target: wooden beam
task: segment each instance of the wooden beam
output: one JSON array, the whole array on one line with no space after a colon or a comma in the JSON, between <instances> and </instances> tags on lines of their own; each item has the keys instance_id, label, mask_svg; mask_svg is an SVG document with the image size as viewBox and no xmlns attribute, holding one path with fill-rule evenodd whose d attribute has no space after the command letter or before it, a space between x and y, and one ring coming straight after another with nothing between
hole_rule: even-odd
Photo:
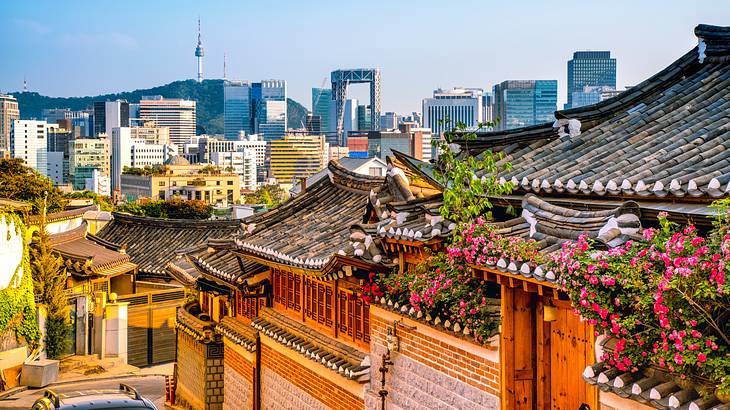
<instances>
[{"instance_id":1,"label":"wooden beam","mask_svg":"<svg viewBox=\"0 0 730 410\"><path fill-rule=\"evenodd\" d=\"M514 289L501 284L501 311L500 354L501 408L504 410L510 410L515 408L514 359Z\"/></svg>"}]
</instances>

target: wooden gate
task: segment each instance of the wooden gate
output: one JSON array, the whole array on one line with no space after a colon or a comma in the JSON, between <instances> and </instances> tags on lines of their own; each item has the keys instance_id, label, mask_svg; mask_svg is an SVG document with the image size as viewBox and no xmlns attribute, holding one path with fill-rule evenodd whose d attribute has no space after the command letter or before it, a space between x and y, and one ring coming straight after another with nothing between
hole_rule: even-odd
<instances>
[{"instance_id":1,"label":"wooden gate","mask_svg":"<svg viewBox=\"0 0 730 410\"><path fill-rule=\"evenodd\" d=\"M184 289L171 289L160 291L119 297L119 302L129 302L128 317L128 363L137 367L141 367L174 361L176 352L175 319L176 309L184 303Z\"/></svg>"},{"instance_id":2,"label":"wooden gate","mask_svg":"<svg viewBox=\"0 0 730 410\"><path fill-rule=\"evenodd\" d=\"M596 398L597 394L596 387L587 384L582 378L582 373L586 366L595 362L593 329L580 321L579 317L574 314L568 302L562 301L552 301L556 306L556 320L550 323L550 347L549 351L550 375L551 408L557 410L572 410L577 409L584 403L589 405L591 409L597 410Z\"/></svg>"},{"instance_id":3,"label":"wooden gate","mask_svg":"<svg viewBox=\"0 0 730 410\"><path fill-rule=\"evenodd\" d=\"M594 344L593 329L574 315L569 303L550 296L503 284L502 289L501 358L502 409L536 409L577 410L585 402L592 410L597 410L597 391L595 387L587 385L581 377L585 366L594 363ZM545 309L556 311L555 320L545 321Z\"/></svg>"}]
</instances>

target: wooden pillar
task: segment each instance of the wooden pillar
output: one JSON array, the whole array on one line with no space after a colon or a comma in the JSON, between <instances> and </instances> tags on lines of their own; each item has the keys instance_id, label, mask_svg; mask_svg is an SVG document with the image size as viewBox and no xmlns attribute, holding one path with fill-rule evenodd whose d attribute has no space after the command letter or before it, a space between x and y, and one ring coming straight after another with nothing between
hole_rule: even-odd
<instances>
[{"instance_id":1,"label":"wooden pillar","mask_svg":"<svg viewBox=\"0 0 730 410\"><path fill-rule=\"evenodd\" d=\"M502 398L501 403L503 409L532 409L536 407L536 352L535 329L534 325L536 317L533 295L518 288L512 288L507 284L503 284L501 290L501 309L502 313L500 347L500 355L502 390Z\"/></svg>"}]
</instances>

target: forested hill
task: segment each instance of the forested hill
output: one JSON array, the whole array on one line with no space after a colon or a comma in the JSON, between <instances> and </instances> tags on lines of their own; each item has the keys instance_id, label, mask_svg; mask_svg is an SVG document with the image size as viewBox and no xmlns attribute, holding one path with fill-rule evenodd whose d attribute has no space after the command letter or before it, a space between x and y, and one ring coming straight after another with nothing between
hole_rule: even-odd
<instances>
[{"instance_id":1,"label":"forested hill","mask_svg":"<svg viewBox=\"0 0 730 410\"><path fill-rule=\"evenodd\" d=\"M201 83L192 80L178 81L156 87L112 94L81 97L54 97L44 96L34 92L20 92L10 93L18 99L21 118L41 118L43 109L50 108L69 108L73 110L79 110L91 107L94 101L124 99L130 102L139 102L142 96L155 95L160 95L166 98L183 98L197 101L197 119L198 133L223 134L223 80L205 80ZM288 98L288 122L292 128L300 128L305 122L307 109L296 101Z\"/></svg>"}]
</instances>

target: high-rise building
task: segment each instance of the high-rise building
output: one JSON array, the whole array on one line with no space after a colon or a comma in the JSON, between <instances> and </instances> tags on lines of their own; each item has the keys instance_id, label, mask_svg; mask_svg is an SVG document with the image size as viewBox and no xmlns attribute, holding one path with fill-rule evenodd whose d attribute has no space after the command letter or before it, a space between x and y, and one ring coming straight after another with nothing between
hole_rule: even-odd
<instances>
[{"instance_id":1,"label":"high-rise building","mask_svg":"<svg viewBox=\"0 0 730 410\"><path fill-rule=\"evenodd\" d=\"M90 138L88 139L76 139L69 142L69 149L70 153L69 160L69 181L75 190L79 190L84 189L86 182L85 180L92 177L93 170L98 170L104 176L110 176L110 144L108 138Z\"/></svg>"},{"instance_id":2,"label":"high-rise building","mask_svg":"<svg viewBox=\"0 0 730 410\"><path fill-rule=\"evenodd\" d=\"M154 121L157 126L169 128L170 142L178 147L179 152L182 152L183 147L196 133L196 101L177 99L166 99L159 97L144 97L140 102L140 118L145 121Z\"/></svg>"},{"instance_id":3,"label":"high-rise building","mask_svg":"<svg viewBox=\"0 0 730 410\"><path fill-rule=\"evenodd\" d=\"M332 123L329 114L334 113L335 107L335 103L332 97L332 90L323 88L312 88L312 114L320 117L321 131L324 134L328 134L336 132L336 129L331 128Z\"/></svg>"},{"instance_id":4,"label":"high-rise building","mask_svg":"<svg viewBox=\"0 0 730 410\"><path fill-rule=\"evenodd\" d=\"M363 105L357 105L357 131L371 131L371 110L369 106Z\"/></svg>"},{"instance_id":5,"label":"high-rise building","mask_svg":"<svg viewBox=\"0 0 730 410\"><path fill-rule=\"evenodd\" d=\"M336 138L333 138L339 145L346 146L347 137L351 134L359 131L358 126L358 99L347 99L345 102L342 114L343 119L342 123L343 129L342 129L345 140L343 141L337 141ZM332 129L336 129L337 125L337 119L335 115L335 107L333 103L329 118L330 123L329 128Z\"/></svg>"},{"instance_id":6,"label":"high-rise building","mask_svg":"<svg viewBox=\"0 0 730 410\"><path fill-rule=\"evenodd\" d=\"M253 133L252 122L251 87L248 81L240 81L226 80L224 83L224 134L226 139L235 140L239 138L239 132L243 131L247 134Z\"/></svg>"},{"instance_id":7,"label":"high-rise building","mask_svg":"<svg viewBox=\"0 0 730 410\"><path fill-rule=\"evenodd\" d=\"M580 95L586 92L585 87L609 87L616 90L616 58L611 58L610 51L578 51L573 53L573 58L567 62L567 103L564 108L575 108L586 104L580 104L586 101L592 101L592 96L585 97Z\"/></svg>"},{"instance_id":8,"label":"high-rise building","mask_svg":"<svg viewBox=\"0 0 730 410\"><path fill-rule=\"evenodd\" d=\"M547 122L554 120L554 113L557 108L557 80L511 80L495 85L493 89L494 101L493 110L493 116L497 123L496 129L501 130L517 128Z\"/></svg>"},{"instance_id":9,"label":"high-rise building","mask_svg":"<svg viewBox=\"0 0 730 410\"><path fill-rule=\"evenodd\" d=\"M485 122L490 122L494 120L493 113L493 102L494 98L491 92L485 92L482 96L482 122L487 123Z\"/></svg>"},{"instance_id":10,"label":"high-rise building","mask_svg":"<svg viewBox=\"0 0 730 410\"><path fill-rule=\"evenodd\" d=\"M432 98L423 99L423 126L431 129L435 135L440 135L445 131L452 129L461 122L468 127L476 127L483 119L482 98L483 90L472 88L455 88L451 90L444 90L440 89L434 90Z\"/></svg>"},{"instance_id":11,"label":"high-rise building","mask_svg":"<svg viewBox=\"0 0 730 410\"><path fill-rule=\"evenodd\" d=\"M301 180L314 174L325 167L328 156L328 146L323 135L302 135L286 134L283 138L271 141L271 176L287 189Z\"/></svg>"},{"instance_id":12,"label":"high-rise building","mask_svg":"<svg viewBox=\"0 0 730 410\"><path fill-rule=\"evenodd\" d=\"M415 123L404 123L399 125L398 129L386 131L372 131L368 132L368 157L377 157L385 161L388 156L392 156L394 150L424 161L430 161L432 154L431 139L432 141L432 133L430 129L426 128L421 128Z\"/></svg>"},{"instance_id":13,"label":"high-rise building","mask_svg":"<svg viewBox=\"0 0 730 410\"><path fill-rule=\"evenodd\" d=\"M380 130L388 130L397 129L399 121L399 117L397 113L393 112L386 112L380 115Z\"/></svg>"},{"instance_id":14,"label":"high-rise building","mask_svg":"<svg viewBox=\"0 0 730 410\"><path fill-rule=\"evenodd\" d=\"M10 152L12 157L23 159L26 165L35 169L44 176L48 176L47 139L48 124L46 121L32 120L13 120L10 138Z\"/></svg>"},{"instance_id":15,"label":"high-rise building","mask_svg":"<svg viewBox=\"0 0 730 410\"><path fill-rule=\"evenodd\" d=\"M287 88L286 81L282 80L265 80L251 85L251 96L254 124L254 131L262 136L264 140L270 140L280 138L286 133L287 127Z\"/></svg>"},{"instance_id":16,"label":"high-rise building","mask_svg":"<svg viewBox=\"0 0 730 410\"><path fill-rule=\"evenodd\" d=\"M100 101L94 102L93 111L94 109L94 127L93 136L97 136L102 133L106 133L106 135L111 135L111 130L116 127L128 127L130 124L129 102L122 100L115 101Z\"/></svg>"},{"instance_id":17,"label":"high-rise building","mask_svg":"<svg viewBox=\"0 0 730 410\"><path fill-rule=\"evenodd\" d=\"M308 133L315 134L322 134L322 129L321 116L311 114L307 114L305 128Z\"/></svg>"},{"instance_id":18,"label":"high-rise building","mask_svg":"<svg viewBox=\"0 0 730 410\"><path fill-rule=\"evenodd\" d=\"M10 155L11 137L11 132L14 121L20 119L19 107L17 99L10 95L4 95L0 94L0 158Z\"/></svg>"}]
</instances>

